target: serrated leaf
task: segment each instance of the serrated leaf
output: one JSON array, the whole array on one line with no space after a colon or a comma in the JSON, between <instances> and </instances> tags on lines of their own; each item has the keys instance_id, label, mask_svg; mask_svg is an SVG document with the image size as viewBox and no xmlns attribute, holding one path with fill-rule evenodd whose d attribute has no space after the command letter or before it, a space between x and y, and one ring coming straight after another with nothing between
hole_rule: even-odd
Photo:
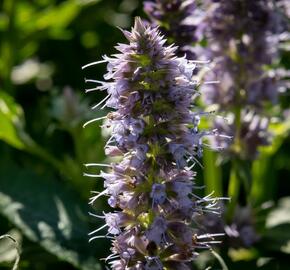
<instances>
[{"instance_id":1,"label":"serrated leaf","mask_svg":"<svg viewBox=\"0 0 290 270\"><path fill-rule=\"evenodd\" d=\"M0 186L0 213L6 217L12 223L21 230L24 235L32 241L39 243L42 247L62 260L70 263L76 267L85 270L99 270L100 266L96 258L96 248L89 244L87 235L89 231L87 219L87 209L84 202L80 200L76 194L69 190L61 183L45 175L37 175L29 171L22 170L17 167L10 168L0 167L0 173L1 177Z\"/></svg>"}]
</instances>

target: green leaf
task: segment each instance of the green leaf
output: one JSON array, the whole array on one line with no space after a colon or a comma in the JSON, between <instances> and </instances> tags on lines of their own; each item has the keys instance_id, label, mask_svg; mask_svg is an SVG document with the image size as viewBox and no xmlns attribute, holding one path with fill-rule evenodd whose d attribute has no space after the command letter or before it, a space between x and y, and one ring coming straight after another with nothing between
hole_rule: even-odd
<instances>
[{"instance_id":1,"label":"green leaf","mask_svg":"<svg viewBox=\"0 0 290 270\"><path fill-rule=\"evenodd\" d=\"M16 23L18 28L22 33L23 36L34 34L40 31L48 31L48 34L53 38L61 39L65 39L71 35L67 28L80 12L81 8L80 4L75 1L66 1L57 5L49 5L45 8L39 9L37 7L25 2L19 4L19 5Z\"/></svg>"},{"instance_id":2,"label":"green leaf","mask_svg":"<svg viewBox=\"0 0 290 270\"><path fill-rule=\"evenodd\" d=\"M281 224L274 227L266 231L265 235L264 235L262 240L262 244L265 248L269 250L282 252L288 254L290 254L290 225L289 223L287 224Z\"/></svg>"},{"instance_id":3,"label":"green leaf","mask_svg":"<svg viewBox=\"0 0 290 270\"><path fill-rule=\"evenodd\" d=\"M290 119L285 120L287 121L275 123L270 125L269 129L270 131L273 135L273 140L270 146L261 147L261 154L263 155L267 155L269 156L275 154L282 144L285 139L286 138L287 138L290 132Z\"/></svg>"},{"instance_id":4,"label":"green leaf","mask_svg":"<svg viewBox=\"0 0 290 270\"><path fill-rule=\"evenodd\" d=\"M16 148L20 149L24 149L25 147L24 143L21 140L18 133L18 128L21 128L23 125L23 113L22 109L13 99L13 98L3 92L0 92L0 139L11 145Z\"/></svg>"},{"instance_id":5,"label":"green leaf","mask_svg":"<svg viewBox=\"0 0 290 270\"><path fill-rule=\"evenodd\" d=\"M284 141L289 135L290 129L290 119L285 120L287 121L276 123L270 124L270 131L273 135L273 140L269 146L261 147L260 150L260 157L253 162L252 171L252 179L253 179L251 191L251 200L254 205L258 205L268 200L272 200L275 196L277 182L276 181L276 172L273 168L272 164L274 160L274 156L280 148Z\"/></svg>"},{"instance_id":6,"label":"green leaf","mask_svg":"<svg viewBox=\"0 0 290 270\"><path fill-rule=\"evenodd\" d=\"M42 247L62 260L68 262L76 267L85 270L97 270L101 268L97 261L95 252L98 250L94 245L88 243L88 235L89 230L87 221L88 211L86 203L80 200L78 196L59 182L52 179L46 175L37 175L29 171L22 170L17 167L0 167L0 173L1 177L0 186L0 213L5 216L8 220L21 230L24 235L32 241L39 243Z\"/></svg>"},{"instance_id":7,"label":"green leaf","mask_svg":"<svg viewBox=\"0 0 290 270\"><path fill-rule=\"evenodd\" d=\"M21 234L18 230L14 229L13 229L6 235L4 235L0 236L0 263L4 263L7 262L12 263L14 260L18 264L20 257L21 248L20 247L21 240L22 235Z\"/></svg>"},{"instance_id":8,"label":"green leaf","mask_svg":"<svg viewBox=\"0 0 290 270\"><path fill-rule=\"evenodd\" d=\"M258 257L258 253L256 249L252 248L251 249L241 248L238 249L230 248L228 252L229 255L233 261L250 261Z\"/></svg>"},{"instance_id":9,"label":"green leaf","mask_svg":"<svg viewBox=\"0 0 290 270\"><path fill-rule=\"evenodd\" d=\"M290 254L290 218L289 214L290 208L290 197L285 197L280 200L277 207L269 213L266 222L266 231L263 237L262 242L266 248L275 251L284 252L282 253Z\"/></svg>"},{"instance_id":10,"label":"green leaf","mask_svg":"<svg viewBox=\"0 0 290 270\"><path fill-rule=\"evenodd\" d=\"M290 197L285 197L281 199L280 199L277 207L270 212L267 218L266 225L267 228L272 228L279 225L284 224L289 224L290 226L290 214L289 216L290 210Z\"/></svg>"},{"instance_id":11,"label":"green leaf","mask_svg":"<svg viewBox=\"0 0 290 270\"><path fill-rule=\"evenodd\" d=\"M273 168L273 157L263 154L259 158L253 162L252 169L252 184L250 196L252 204L257 206L266 201L270 201L274 198L276 190L276 176L277 172Z\"/></svg>"}]
</instances>

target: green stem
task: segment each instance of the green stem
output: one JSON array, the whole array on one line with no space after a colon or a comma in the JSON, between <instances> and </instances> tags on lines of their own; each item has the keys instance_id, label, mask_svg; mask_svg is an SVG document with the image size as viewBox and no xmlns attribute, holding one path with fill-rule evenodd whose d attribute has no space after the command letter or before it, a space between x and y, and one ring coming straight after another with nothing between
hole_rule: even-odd
<instances>
[{"instance_id":1,"label":"green stem","mask_svg":"<svg viewBox=\"0 0 290 270\"><path fill-rule=\"evenodd\" d=\"M276 190L275 172L271 168L271 162L274 160L269 156L262 153L261 157L253 162L252 170L253 180L250 193L250 202L255 206L259 205L266 201L273 200Z\"/></svg>"},{"instance_id":2,"label":"green stem","mask_svg":"<svg viewBox=\"0 0 290 270\"><path fill-rule=\"evenodd\" d=\"M204 175L205 188L206 194L209 194L214 191L214 195L217 197L221 197L223 196L222 177L221 167L216 165L216 153L212 150L208 149L204 149L203 155L203 159L205 168L203 171Z\"/></svg>"},{"instance_id":3,"label":"green stem","mask_svg":"<svg viewBox=\"0 0 290 270\"><path fill-rule=\"evenodd\" d=\"M234 120L235 134L233 140L234 138L233 148L236 155L239 156L241 152L242 148L241 143L241 107L239 106L235 109L234 114Z\"/></svg>"},{"instance_id":4,"label":"green stem","mask_svg":"<svg viewBox=\"0 0 290 270\"><path fill-rule=\"evenodd\" d=\"M239 177L239 169L237 157L234 157L233 161L232 162L230 176L228 190L228 196L231 200L230 204L229 204L227 216L228 221L232 220L234 215L235 209L238 203L238 201L240 190L240 185L241 185ZM235 111L235 114L234 125L236 129L233 146L234 153L238 156L241 151L241 142L240 138L241 126L241 108L242 107L238 106Z\"/></svg>"},{"instance_id":5,"label":"green stem","mask_svg":"<svg viewBox=\"0 0 290 270\"><path fill-rule=\"evenodd\" d=\"M221 267L222 267L222 270L229 270L229 269L226 264L224 260L217 252L212 249L210 249L211 252L218 261L219 262Z\"/></svg>"},{"instance_id":6,"label":"green stem","mask_svg":"<svg viewBox=\"0 0 290 270\"><path fill-rule=\"evenodd\" d=\"M241 183L240 182L238 170L237 162L234 160L232 164L232 168L231 169L229 185L228 190L228 195L231 200L229 204L229 205L227 213L227 218L228 222L231 222L234 216L234 214L236 207L238 203L239 194L240 186Z\"/></svg>"}]
</instances>

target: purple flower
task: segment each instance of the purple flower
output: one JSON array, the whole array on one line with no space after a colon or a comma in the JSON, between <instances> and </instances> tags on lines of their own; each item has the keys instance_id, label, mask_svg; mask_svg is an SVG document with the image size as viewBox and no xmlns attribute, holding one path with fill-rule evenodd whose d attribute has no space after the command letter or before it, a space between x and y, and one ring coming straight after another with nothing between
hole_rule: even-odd
<instances>
[{"instance_id":1,"label":"purple flower","mask_svg":"<svg viewBox=\"0 0 290 270\"><path fill-rule=\"evenodd\" d=\"M150 194L150 196L152 199L153 205L163 204L165 202L166 198L166 186L164 184L160 184L156 183L152 185L152 190Z\"/></svg>"},{"instance_id":2,"label":"purple flower","mask_svg":"<svg viewBox=\"0 0 290 270\"><path fill-rule=\"evenodd\" d=\"M154 220L151 226L145 233L146 236L149 241L154 242L158 245L165 245L167 241L166 240L167 223L165 219L166 218L160 217L162 216L157 216Z\"/></svg>"},{"instance_id":3,"label":"purple flower","mask_svg":"<svg viewBox=\"0 0 290 270\"><path fill-rule=\"evenodd\" d=\"M218 104L221 112L228 113L232 111L233 115L231 123L223 122L217 119L215 123L218 131L234 137L232 141L224 139L220 136L215 138L217 147L230 147L229 152L235 151L242 159L255 159L257 155L257 150L259 146L267 145L269 140L268 125L269 120L265 120L266 116L262 116L264 108L278 101L278 88L277 78L272 76L273 72L266 72L277 58L279 37L286 28L287 24L278 8L284 1L262 0L236 0L232 1L226 0L206 0L200 5L204 12L197 31L202 39L206 39L208 44L204 51L214 62L214 68L206 75L205 80L213 81L217 80L221 83L213 84L207 84L203 86L204 100L207 105Z\"/></svg>"},{"instance_id":4,"label":"purple flower","mask_svg":"<svg viewBox=\"0 0 290 270\"><path fill-rule=\"evenodd\" d=\"M199 26L199 30L208 40L208 55L217 61L214 70L217 72L216 77L223 83L209 86L212 92L218 93L218 95L209 93L210 102L221 104L230 107L236 104L253 104L257 106L261 106L266 101L276 102L277 91L272 82L268 81L268 76L264 71L263 66L271 64L277 54L277 45L279 34L285 30L286 23L282 18L281 11L278 10L273 0L259 0L255 1L247 0L237 0L233 1L223 0L219 1L207 0L203 2L203 7L206 11L203 16L202 22ZM261 92L259 84L266 84L271 84L271 94L269 90ZM238 93L242 89L245 93Z\"/></svg>"},{"instance_id":5,"label":"purple flower","mask_svg":"<svg viewBox=\"0 0 290 270\"><path fill-rule=\"evenodd\" d=\"M237 149L231 148L231 141L227 137L223 138L222 136L212 137L213 147L218 148L224 149L229 152L233 155L237 155L243 159L248 159L252 160L258 157L258 146L265 146L269 145L272 136L268 130L269 121L267 117L263 117L257 114L252 111L243 111L241 117L243 120L241 124L240 133L240 138L241 148ZM227 118L227 122L223 119L215 119L214 125L220 134L227 134L234 137L236 133L236 127L234 123L234 117L231 113Z\"/></svg>"},{"instance_id":6,"label":"purple flower","mask_svg":"<svg viewBox=\"0 0 290 270\"><path fill-rule=\"evenodd\" d=\"M194 185L193 180L195 173L191 171L199 155L203 137L213 135L214 131L198 132L199 112L192 112L192 106L197 96L195 88L196 82L192 78L196 63L175 56L176 47L164 46L165 42L157 28L148 27L138 17L131 32L123 31L130 44L120 44L116 47L120 53L111 58L105 56L103 62L107 62L108 73L103 77L108 81L104 82L95 81L100 85L96 90L107 90L108 95L104 103L115 110L107 115L106 127L111 127L112 134L105 148L108 156L118 156L122 159L110 165L102 165L108 168L108 172L102 172L97 177L104 177L104 191L92 198L92 202L102 195L109 196L108 202L111 207L116 208L116 212L105 214L99 217L105 219L106 224L94 232L98 232L108 226L108 232L104 237L113 238L112 255L108 256L112 269L124 270L129 269L175 269L188 269L187 264L196 258L195 247L208 247L209 241L195 242L191 240L194 235L191 226L196 215L202 215L203 211L217 212L215 200L209 197L201 198L194 195ZM97 118L90 121L91 123L104 118ZM92 239L102 237L95 235Z\"/></svg>"},{"instance_id":7,"label":"purple flower","mask_svg":"<svg viewBox=\"0 0 290 270\"><path fill-rule=\"evenodd\" d=\"M226 224L223 220L216 215L210 214L205 215L201 217L200 221L203 225L203 230L201 231L206 231L211 233L216 232L225 233L224 237L225 239L224 244L234 248L242 248L240 247L248 248L258 241L260 237L257 232L255 226L255 221L254 217L253 212L249 207L242 207L238 206L236 210L234 215L233 220L230 224ZM221 208L225 208L222 205Z\"/></svg>"},{"instance_id":8,"label":"purple flower","mask_svg":"<svg viewBox=\"0 0 290 270\"><path fill-rule=\"evenodd\" d=\"M179 46L178 51L178 55L183 56L186 54L186 59L193 59L197 58L191 47L191 45L197 40L195 34L196 26L192 23L190 19L194 17L194 13L196 6L194 0L189 0L185 1L179 0L148 0L144 2L144 11L148 16L152 24L155 26L160 25L160 30L168 39L169 43L174 43Z\"/></svg>"}]
</instances>

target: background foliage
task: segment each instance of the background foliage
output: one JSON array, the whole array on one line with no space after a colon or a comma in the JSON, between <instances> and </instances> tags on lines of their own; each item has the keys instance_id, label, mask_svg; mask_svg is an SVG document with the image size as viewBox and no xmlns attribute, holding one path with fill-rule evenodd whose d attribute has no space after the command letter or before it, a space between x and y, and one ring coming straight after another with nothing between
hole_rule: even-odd
<instances>
[{"instance_id":1,"label":"background foliage","mask_svg":"<svg viewBox=\"0 0 290 270\"><path fill-rule=\"evenodd\" d=\"M127 28L131 26L135 15L145 16L142 12L142 1L132 0L66 0L2 0L0 4L0 190L0 235L8 233L18 241L21 251L20 269L85 269L104 269L100 259L108 254L109 245L108 241L99 240L89 244L87 233L98 225L96 220L89 218L88 211L92 211L87 205L91 190L102 190L102 184L83 177L84 168L82 164L90 162L100 162L104 159L103 146L106 135L97 125L82 129L83 123L92 117L103 113L90 110L90 105L95 104L104 97L103 93L84 94L84 76L101 80L105 67L100 65L83 74L80 67L86 63L101 59L101 55L114 53L114 45L125 40L116 26ZM261 157L255 164L253 170L256 187L252 195L257 203L257 229L261 236L260 241L251 249L221 250L222 255L230 269L287 269L287 262L290 258L290 197L290 141L288 124L274 126L273 131L278 135L273 146L263 149ZM228 169L226 163L221 169L210 165L206 171L199 169L197 182L203 183L203 178L207 179L208 184L206 192L215 188L213 179L219 176L226 184L228 177ZM16 252L9 239L0 239L0 269L11 269ZM220 268L214 257L205 252L201 255L196 267L202 269L209 265L216 269ZM284 109L289 108L289 99L287 91L280 100ZM99 200L95 207L98 213L107 207L105 202ZM210 160L215 160L215 153L206 152L207 164L215 164ZM289 56L285 55L280 63L285 67L289 67ZM268 207L260 207L263 202L268 202Z\"/></svg>"}]
</instances>

